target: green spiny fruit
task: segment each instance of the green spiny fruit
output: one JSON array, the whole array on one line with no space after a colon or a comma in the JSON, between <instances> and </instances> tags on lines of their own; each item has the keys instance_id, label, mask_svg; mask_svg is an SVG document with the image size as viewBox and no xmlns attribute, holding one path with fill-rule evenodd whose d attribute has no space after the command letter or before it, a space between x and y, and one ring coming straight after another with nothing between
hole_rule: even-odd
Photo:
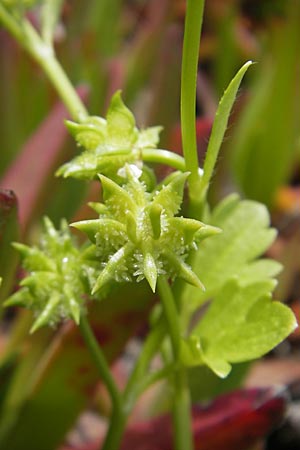
<instances>
[{"instance_id":1,"label":"green spiny fruit","mask_svg":"<svg viewBox=\"0 0 300 450\"><path fill-rule=\"evenodd\" d=\"M185 261L191 250L197 247L198 242L209 235L217 234L220 230L193 219L174 216L179 212L183 197L184 185L189 173L178 173L159 189L150 193L146 191L145 184L140 180L141 172L136 165L126 165L118 173L127 179L122 187L107 177L100 175L103 191L104 203L92 205L99 214L99 219L81 221L71 225L86 233L93 244L90 250L101 263L103 268L93 288L92 294L98 292L108 283L113 280L120 281L131 281L134 277L138 281L146 278L152 290L155 291L158 276L163 275L173 278L177 276L194 285L203 288L202 284L196 275Z\"/></svg>"},{"instance_id":2,"label":"green spiny fruit","mask_svg":"<svg viewBox=\"0 0 300 450\"><path fill-rule=\"evenodd\" d=\"M30 247L16 242L14 246L20 253L24 269L29 273L21 282L21 289L14 294L5 302L5 306L19 305L33 310L35 318L31 331L32 332L45 325L54 325L65 319L72 319L78 324L80 320L80 315L84 312L85 298L90 292L90 285L95 283L95 268L91 265L87 265L83 259L82 253L76 246L73 238L70 233L67 223L62 221L61 230L56 230L49 218L44 218L45 230L39 247Z\"/></svg>"}]
</instances>

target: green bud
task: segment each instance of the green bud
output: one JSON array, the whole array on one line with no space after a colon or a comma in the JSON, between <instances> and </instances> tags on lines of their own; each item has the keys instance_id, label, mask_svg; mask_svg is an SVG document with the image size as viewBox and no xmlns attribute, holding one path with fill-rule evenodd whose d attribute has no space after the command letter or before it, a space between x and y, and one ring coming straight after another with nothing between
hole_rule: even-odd
<instances>
[{"instance_id":1,"label":"green bud","mask_svg":"<svg viewBox=\"0 0 300 450\"><path fill-rule=\"evenodd\" d=\"M58 176L71 177L90 180L96 178L98 174L102 174L119 182L121 181L118 171L126 164L142 164L142 150L148 148L156 148L159 140L160 127L154 127L144 130L138 130L136 126L134 117L130 110L126 107L122 100L120 90L113 95L107 113L106 119L94 116L88 117L85 121L78 123L67 121L66 126L76 141L78 145L84 149L82 153L71 161L59 168L56 174ZM144 175L149 185L153 182L153 174L147 170Z\"/></svg>"}]
</instances>

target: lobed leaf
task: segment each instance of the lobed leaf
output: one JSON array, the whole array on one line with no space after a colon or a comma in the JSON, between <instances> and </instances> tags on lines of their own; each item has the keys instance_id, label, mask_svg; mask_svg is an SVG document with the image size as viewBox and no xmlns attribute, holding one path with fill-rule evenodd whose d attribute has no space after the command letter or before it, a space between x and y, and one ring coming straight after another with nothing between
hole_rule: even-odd
<instances>
[{"instance_id":1,"label":"lobed leaf","mask_svg":"<svg viewBox=\"0 0 300 450\"><path fill-rule=\"evenodd\" d=\"M273 241L276 235L276 231L269 227L270 221L268 212L265 206L254 201L240 200L235 195L226 198L214 209L209 224L222 229L222 233L204 241L199 249L195 254L192 263L192 267L194 271L202 281L206 289L205 293L198 291L189 286L184 287L183 299L187 309L191 311L203 304L206 300L214 297L225 284L229 280L235 277L241 282L247 283L247 279L252 282L276 275L280 268L279 264L268 260L254 264L255 260L263 254Z\"/></svg>"},{"instance_id":2,"label":"lobed leaf","mask_svg":"<svg viewBox=\"0 0 300 450\"><path fill-rule=\"evenodd\" d=\"M197 348L199 355L198 361L202 360L206 364L220 377L226 377L231 369L231 363L239 363L260 357L276 346L292 332L297 326L295 316L289 308L281 303L271 300L271 292L275 283L269 280L244 286L240 286L236 280L232 280L220 291L210 306L207 312L192 332L193 348Z\"/></svg>"}]
</instances>

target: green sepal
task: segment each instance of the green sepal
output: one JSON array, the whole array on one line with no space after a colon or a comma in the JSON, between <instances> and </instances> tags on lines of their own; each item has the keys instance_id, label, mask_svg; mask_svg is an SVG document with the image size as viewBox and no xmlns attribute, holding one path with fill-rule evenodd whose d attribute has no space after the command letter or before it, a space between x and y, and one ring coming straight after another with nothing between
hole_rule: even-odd
<instances>
[{"instance_id":1,"label":"green sepal","mask_svg":"<svg viewBox=\"0 0 300 450\"><path fill-rule=\"evenodd\" d=\"M155 260L151 254L152 253L146 253L144 256L144 263L143 261L144 267L144 271L145 277L147 280L153 292L155 292L156 288L157 278L158 274Z\"/></svg>"},{"instance_id":2,"label":"green sepal","mask_svg":"<svg viewBox=\"0 0 300 450\"><path fill-rule=\"evenodd\" d=\"M92 151L96 149L105 139L105 131L106 123L105 119L95 116L90 116L85 122L81 123L77 123L70 121L65 121L66 126L68 129L71 135L75 138L77 143L86 149Z\"/></svg>"},{"instance_id":3,"label":"green sepal","mask_svg":"<svg viewBox=\"0 0 300 450\"><path fill-rule=\"evenodd\" d=\"M161 215L163 211L163 206L157 203L152 203L149 209L149 216L151 223L152 228L153 236L154 239L158 239L160 237L161 233Z\"/></svg>"},{"instance_id":4,"label":"green sepal","mask_svg":"<svg viewBox=\"0 0 300 450\"><path fill-rule=\"evenodd\" d=\"M126 231L129 238L133 243L137 243L137 231L135 218L131 211L127 211L126 214Z\"/></svg>"},{"instance_id":5,"label":"green sepal","mask_svg":"<svg viewBox=\"0 0 300 450\"><path fill-rule=\"evenodd\" d=\"M128 192L112 180L102 175L99 175L102 184L103 192L103 198L107 206L114 215L116 219L123 220L126 216L126 211L135 211L135 206L134 199L130 196Z\"/></svg>"},{"instance_id":6,"label":"green sepal","mask_svg":"<svg viewBox=\"0 0 300 450\"><path fill-rule=\"evenodd\" d=\"M4 301L3 306L6 307L24 307L30 303L31 299L30 294L28 288L25 287L20 289L9 297L8 299Z\"/></svg>"},{"instance_id":7,"label":"green sepal","mask_svg":"<svg viewBox=\"0 0 300 450\"><path fill-rule=\"evenodd\" d=\"M188 245L194 241L198 243L208 237L213 236L222 232L220 228L208 225L201 222L197 220L188 218L180 217L174 217L169 219L169 223L173 229L178 231L176 232L181 232L184 238L185 243Z\"/></svg>"},{"instance_id":8,"label":"green sepal","mask_svg":"<svg viewBox=\"0 0 300 450\"><path fill-rule=\"evenodd\" d=\"M104 218L99 221L98 219L86 220L73 223L69 225L87 234L92 243L96 243L96 238L98 233L101 233L106 238L104 239L114 238L116 234L123 235L126 233L126 228L123 224L116 220Z\"/></svg>"},{"instance_id":9,"label":"green sepal","mask_svg":"<svg viewBox=\"0 0 300 450\"><path fill-rule=\"evenodd\" d=\"M102 271L98 277L94 286L92 290L92 296L98 292L108 283L118 277L122 278L122 272L126 270L126 259L133 250L133 246L129 243L119 249L116 253L111 256L105 267Z\"/></svg>"},{"instance_id":10,"label":"green sepal","mask_svg":"<svg viewBox=\"0 0 300 450\"><path fill-rule=\"evenodd\" d=\"M184 173L178 172L167 185L163 185L161 189L153 194L153 205L162 205L167 215L170 216L177 214L180 208L182 201L184 186L189 173L187 172Z\"/></svg>"},{"instance_id":11,"label":"green sepal","mask_svg":"<svg viewBox=\"0 0 300 450\"><path fill-rule=\"evenodd\" d=\"M13 247L21 254L21 258L24 262L24 268L29 271L34 270L50 271L55 269L54 263L45 254L35 247L30 247L26 245L19 243L12 243Z\"/></svg>"},{"instance_id":12,"label":"green sepal","mask_svg":"<svg viewBox=\"0 0 300 450\"><path fill-rule=\"evenodd\" d=\"M55 176L60 177L58 176L62 176L65 178L72 177L77 179L92 180L96 178L97 174L100 170L99 171L97 156L90 152L85 152L74 158L71 162L69 162L64 164L55 172Z\"/></svg>"},{"instance_id":13,"label":"green sepal","mask_svg":"<svg viewBox=\"0 0 300 450\"><path fill-rule=\"evenodd\" d=\"M110 138L112 145L118 146L122 146L125 148L129 148L133 145L137 138L138 133L135 127L135 120L134 116L131 112L125 105L121 97L121 92L119 89L113 96L111 100L107 114L107 133Z\"/></svg>"},{"instance_id":14,"label":"green sepal","mask_svg":"<svg viewBox=\"0 0 300 450\"><path fill-rule=\"evenodd\" d=\"M164 127L158 126L154 126L156 127L150 127L146 129L140 130L138 138L137 145L140 148L156 148L159 142L159 136L163 128Z\"/></svg>"},{"instance_id":15,"label":"green sepal","mask_svg":"<svg viewBox=\"0 0 300 450\"><path fill-rule=\"evenodd\" d=\"M100 215L106 214L108 213L108 209L107 208L103 203L97 202L89 202L88 205L89 206L97 213Z\"/></svg>"},{"instance_id":16,"label":"green sepal","mask_svg":"<svg viewBox=\"0 0 300 450\"><path fill-rule=\"evenodd\" d=\"M54 294L51 298L47 303L47 304L43 310L33 324L30 330L31 334L38 330L40 328L46 325L51 324L52 318L55 311L60 302L60 295L58 294Z\"/></svg>"},{"instance_id":17,"label":"green sepal","mask_svg":"<svg viewBox=\"0 0 300 450\"><path fill-rule=\"evenodd\" d=\"M209 237L211 237L219 234L222 233L222 229L221 228L205 224L203 224L203 226L196 232L195 239L198 242L203 240Z\"/></svg>"},{"instance_id":18,"label":"green sepal","mask_svg":"<svg viewBox=\"0 0 300 450\"><path fill-rule=\"evenodd\" d=\"M170 264L170 266L174 268L179 277L183 279L188 283L202 290L206 290L204 286L195 273L194 273L189 265L185 263L181 257L176 255L175 253L167 249L163 249L162 251L164 255Z\"/></svg>"},{"instance_id":19,"label":"green sepal","mask_svg":"<svg viewBox=\"0 0 300 450\"><path fill-rule=\"evenodd\" d=\"M71 287L67 285L65 286L64 287L64 293L69 306L70 314L71 317L77 325L78 325L80 321L80 317L82 309L81 310L80 306L74 297L74 292L69 288Z\"/></svg>"}]
</instances>

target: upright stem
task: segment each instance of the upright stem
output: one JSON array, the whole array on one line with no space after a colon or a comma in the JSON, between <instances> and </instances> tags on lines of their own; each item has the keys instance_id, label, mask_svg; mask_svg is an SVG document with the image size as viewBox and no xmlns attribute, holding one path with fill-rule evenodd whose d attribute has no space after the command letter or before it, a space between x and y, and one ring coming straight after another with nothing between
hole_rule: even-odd
<instances>
[{"instance_id":1,"label":"upright stem","mask_svg":"<svg viewBox=\"0 0 300 450\"><path fill-rule=\"evenodd\" d=\"M24 46L25 45L28 51L43 69L57 91L71 115L73 119L79 122L85 119L88 115L87 111L73 86L56 57L52 47L44 42L35 30L27 20L23 20L23 28L26 39Z\"/></svg>"},{"instance_id":2,"label":"upright stem","mask_svg":"<svg viewBox=\"0 0 300 450\"><path fill-rule=\"evenodd\" d=\"M191 422L190 403L190 396L186 376L186 370L179 361L180 351L180 327L178 311L175 302L171 288L165 277L159 277L158 282L158 286L160 297L163 307L169 330L172 346L174 361L177 366L174 373L173 380L174 395L173 402L173 418L174 438L175 450L193 450L193 442Z\"/></svg>"},{"instance_id":3,"label":"upright stem","mask_svg":"<svg viewBox=\"0 0 300 450\"><path fill-rule=\"evenodd\" d=\"M112 415L108 431L102 450L118 450L127 421L129 415L140 393L142 385L142 381L148 368L150 362L154 355L157 351L163 339L165 332L165 324L161 320L150 333L147 338L143 346L141 353L131 374L127 383L122 399L122 410L115 409Z\"/></svg>"},{"instance_id":4,"label":"upright stem","mask_svg":"<svg viewBox=\"0 0 300 450\"><path fill-rule=\"evenodd\" d=\"M126 424L128 415L124 414L123 410L114 410L112 416L111 415L108 431L103 445L100 450L119 450L122 438Z\"/></svg>"},{"instance_id":5,"label":"upright stem","mask_svg":"<svg viewBox=\"0 0 300 450\"><path fill-rule=\"evenodd\" d=\"M158 279L158 290L160 295L160 299L162 303L164 312L166 319L172 345L173 354L175 362L179 358L180 344L180 327L177 308L175 302L171 288L167 281L165 277L161 276Z\"/></svg>"},{"instance_id":6,"label":"upright stem","mask_svg":"<svg viewBox=\"0 0 300 450\"><path fill-rule=\"evenodd\" d=\"M182 61L181 86L181 117L182 139L183 151L186 162L186 170L191 172L189 179L189 190L191 209L197 201L200 178L198 170L198 157L196 135L196 125L195 121L196 111L196 88L198 64L200 37L204 5L204 0L187 0Z\"/></svg>"},{"instance_id":7,"label":"upright stem","mask_svg":"<svg viewBox=\"0 0 300 450\"><path fill-rule=\"evenodd\" d=\"M86 316L82 315L79 326L82 335L93 360L98 370L99 374L107 389L110 395L112 403L113 409L112 417L122 417L122 399L119 391L117 387L111 374L109 366L107 362L104 354L99 344L94 335ZM109 449L114 447L103 447Z\"/></svg>"},{"instance_id":8,"label":"upright stem","mask_svg":"<svg viewBox=\"0 0 300 450\"><path fill-rule=\"evenodd\" d=\"M173 410L173 415L175 450L193 450L194 448L191 418L191 410L190 393L187 380L186 368L180 367L174 374L174 387Z\"/></svg>"},{"instance_id":9,"label":"upright stem","mask_svg":"<svg viewBox=\"0 0 300 450\"><path fill-rule=\"evenodd\" d=\"M28 52L43 69L64 103L70 114L73 119L79 122L85 119L88 115L87 111L85 107L69 79L57 59L51 45L43 40L27 19L23 18L17 20L4 6L0 4L0 19L8 30L15 38L23 48L27 50Z\"/></svg>"},{"instance_id":10,"label":"upright stem","mask_svg":"<svg viewBox=\"0 0 300 450\"><path fill-rule=\"evenodd\" d=\"M51 51L51 47L44 46L44 50L41 46L33 51L32 54L44 70L69 112L73 120L80 122L87 118L88 113L85 107L62 67L54 55Z\"/></svg>"},{"instance_id":11,"label":"upright stem","mask_svg":"<svg viewBox=\"0 0 300 450\"><path fill-rule=\"evenodd\" d=\"M141 383L143 383L143 379L148 368L150 362L159 349L162 342L166 333L164 320L160 319L159 321L151 331L143 345L141 353L137 361L131 374L125 389L123 399L124 397L124 407L126 412L130 412L140 392Z\"/></svg>"}]
</instances>

